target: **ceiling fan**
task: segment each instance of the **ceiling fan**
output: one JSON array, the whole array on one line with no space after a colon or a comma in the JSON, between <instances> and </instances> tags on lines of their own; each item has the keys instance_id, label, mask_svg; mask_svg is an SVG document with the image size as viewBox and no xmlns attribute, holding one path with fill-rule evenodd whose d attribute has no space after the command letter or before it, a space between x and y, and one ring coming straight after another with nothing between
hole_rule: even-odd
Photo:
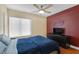
<instances>
[{"instance_id":1,"label":"ceiling fan","mask_svg":"<svg viewBox=\"0 0 79 59\"><path fill-rule=\"evenodd\" d=\"M52 7L52 4L34 4L32 5L38 9L38 11L35 11L41 14L47 13L51 13L52 12L47 10L51 7Z\"/></svg>"}]
</instances>

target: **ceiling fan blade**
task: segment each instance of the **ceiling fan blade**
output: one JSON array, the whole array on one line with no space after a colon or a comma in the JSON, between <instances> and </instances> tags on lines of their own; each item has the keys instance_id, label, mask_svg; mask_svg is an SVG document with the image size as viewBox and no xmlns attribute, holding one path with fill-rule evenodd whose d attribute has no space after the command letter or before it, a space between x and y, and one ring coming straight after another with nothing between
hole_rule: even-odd
<instances>
[{"instance_id":1,"label":"ceiling fan blade","mask_svg":"<svg viewBox=\"0 0 79 59\"><path fill-rule=\"evenodd\" d=\"M38 4L33 4L33 6L34 6L39 10L37 12L41 11L41 10L45 12L46 13L51 13L51 11L48 11L46 10L52 6L52 4L47 5L49 4L44 5L46 4L41 5L43 4L36 5ZM44 7L45 6L47 7Z\"/></svg>"},{"instance_id":2,"label":"ceiling fan blade","mask_svg":"<svg viewBox=\"0 0 79 59\"><path fill-rule=\"evenodd\" d=\"M34 5L37 9L41 9L40 8L37 4L33 4L33 7Z\"/></svg>"},{"instance_id":3,"label":"ceiling fan blade","mask_svg":"<svg viewBox=\"0 0 79 59\"><path fill-rule=\"evenodd\" d=\"M45 9L49 9L48 8L52 7L52 4L48 4L47 7L43 8Z\"/></svg>"}]
</instances>

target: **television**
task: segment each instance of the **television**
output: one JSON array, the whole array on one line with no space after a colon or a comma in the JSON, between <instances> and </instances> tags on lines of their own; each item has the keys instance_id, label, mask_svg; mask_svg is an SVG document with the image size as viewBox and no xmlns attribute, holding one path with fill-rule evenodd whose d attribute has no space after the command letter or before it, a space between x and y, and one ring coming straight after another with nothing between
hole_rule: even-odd
<instances>
[{"instance_id":1,"label":"television","mask_svg":"<svg viewBox=\"0 0 79 59\"><path fill-rule=\"evenodd\" d=\"M65 29L63 28L53 28L53 34L64 35L64 33Z\"/></svg>"}]
</instances>

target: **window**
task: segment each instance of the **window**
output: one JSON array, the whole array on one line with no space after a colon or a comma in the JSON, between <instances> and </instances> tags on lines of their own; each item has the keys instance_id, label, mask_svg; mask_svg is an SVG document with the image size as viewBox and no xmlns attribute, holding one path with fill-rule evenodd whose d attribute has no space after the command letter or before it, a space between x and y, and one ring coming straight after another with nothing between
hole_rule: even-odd
<instances>
[{"instance_id":1,"label":"window","mask_svg":"<svg viewBox=\"0 0 79 59\"><path fill-rule=\"evenodd\" d=\"M9 17L9 36L11 37L15 37L22 36L31 35L31 20L29 19L20 18L14 17Z\"/></svg>"}]
</instances>

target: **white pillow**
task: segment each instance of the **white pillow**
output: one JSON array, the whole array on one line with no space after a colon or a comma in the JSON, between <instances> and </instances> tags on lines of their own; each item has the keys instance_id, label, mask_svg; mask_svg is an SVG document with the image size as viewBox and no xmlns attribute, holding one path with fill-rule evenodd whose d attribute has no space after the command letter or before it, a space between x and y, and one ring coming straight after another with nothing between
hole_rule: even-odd
<instances>
[{"instance_id":1,"label":"white pillow","mask_svg":"<svg viewBox=\"0 0 79 59\"><path fill-rule=\"evenodd\" d=\"M1 34L0 37L0 41L1 41L6 45L8 46L11 40L10 39L8 36Z\"/></svg>"},{"instance_id":2,"label":"white pillow","mask_svg":"<svg viewBox=\"0 0 79 59\"><path fill-rule=\"evenodd\" d=\"M5 50L7 46L2 42L0 40L0 54L2 54Z\"/></svg>"}]
</instances>

